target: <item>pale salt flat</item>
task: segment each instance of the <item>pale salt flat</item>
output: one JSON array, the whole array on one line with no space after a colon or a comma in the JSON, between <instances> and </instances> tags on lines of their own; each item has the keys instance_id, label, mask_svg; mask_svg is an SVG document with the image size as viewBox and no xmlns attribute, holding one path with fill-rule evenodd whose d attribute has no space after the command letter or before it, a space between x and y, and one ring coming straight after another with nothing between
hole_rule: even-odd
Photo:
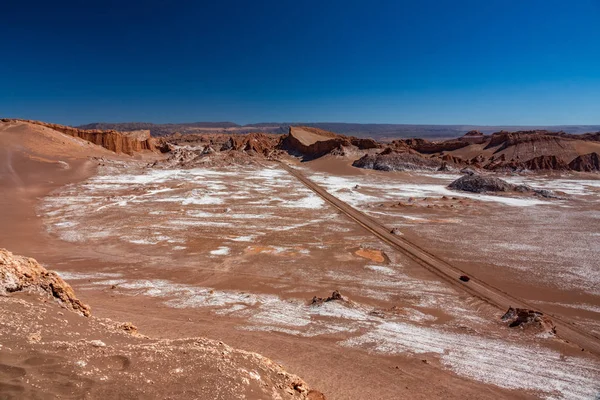
<instances>
[{"instance_id":1,"label":"pale salt flat","mask_svg":"<svg viewBox=\"0 0 600 400\"><path fill-rule=\"evenodd\" d=\"M445 185L433 184L389 183L389 179L384 182L372 176L357 176L350 178L315 173L310 176L312 180L321 185L333 195L356 207L364 206L369 203L375 203L385 201L396 201L410 197L417 198L438 196L472 198L480 201L500 203L509 206L521 207L551 204L551 202L530 197L520 197L498 196L486 194L479 194L450 190ZM376 192L376 195L364 193L362 192Z\"/></svg>"},{"instance_id":2,"label":"pale salt flat","mask_svg":"<svg viewBox=\"0 0 600 400\"><path fill-rule=\"evenodd\" d=\"M388 275L395 275L395 273L396 273L394 269L389 267L376 265L368 265L364 268L383 274Z\"/></svg>"},{"instance_id":3,"label":"pale salt flat","mask_svg":"<svg viewBox=\"0 0 600 400\"><path fill-rule=\"evenodd\" d=\"M270 231L290 231L319 224L330 219L332 213L321 198L306 188L285 171L279 168L239 167L224 171L202 169L182 170L165 170L143 169L136 173L118 174L111 170L109 175L98 175L80 184L70 185L44 199L39 214L46 216L46 229L67 241L76 242L94 241L106 237L117 237L132 244L145 245L160 245L164 243L185 242L189 235L205 237L218 235L214 228L236 229L239 238L255 237ZM147 227L165 230L166 240L148 235ZM312 211L313 218L307 219L294 210ZM115 206L121 208L122 217L118 221L114 221ZM220 231L224 236L231 236L229 231ZM166 217L162 218L147 218L151 215ZM248 241L253 239L237 239L232 241ZM200 229L191 233L191 226Z\"/></svg>"}]
</instances>

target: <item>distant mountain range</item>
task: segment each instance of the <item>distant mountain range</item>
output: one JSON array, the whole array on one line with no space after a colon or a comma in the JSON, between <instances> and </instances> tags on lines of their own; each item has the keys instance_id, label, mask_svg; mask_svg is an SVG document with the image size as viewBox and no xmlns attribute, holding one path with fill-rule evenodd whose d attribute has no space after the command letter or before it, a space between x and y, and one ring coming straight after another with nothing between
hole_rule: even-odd
<instances>
[{"instance_id":1,"label":"distant mountain range","mask_svg":"<svg viewBox=\"0 0 600 400\"><path fill-rule=\"evenodd\" d=\"M360 137L368 137L378 140L390 140L396 138L408 138L415 137L433 139L451 138L464 135L467 131L476 130L488 134L500 131L546 130L553 131L563 131L568 133L577 134L600 131L600 125L569 125L547 126L522 126L516 125L494 126L470 125L430 125L408 124L372 124L327 122L313 123L304 122L286 123L261 123L242 125L230 122L202 122L159 124L140 122L132 122L128 123L93 123L76 127L82 129L100 129L107 130L112 129L121 131L149 130L153 136L163 136L175 133L187 134L192 133L249 133L254 132L277 133L287 133L290 126L308 126L322 129L345 135Z\"/></svg>"}]
</instances>

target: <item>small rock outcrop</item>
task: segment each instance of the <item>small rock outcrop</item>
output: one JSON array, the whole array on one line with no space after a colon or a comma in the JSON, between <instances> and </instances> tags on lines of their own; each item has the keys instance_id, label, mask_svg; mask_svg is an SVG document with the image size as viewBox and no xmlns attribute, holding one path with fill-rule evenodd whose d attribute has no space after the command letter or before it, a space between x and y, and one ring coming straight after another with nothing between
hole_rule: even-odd
<instances>
[{"instance_id":1,"label":"small rock outcrop","mask_svg":"<svg viewBox=\"0 0 600 400\"><path fill-rule=\"evenodd\" d=\"M444 162L435 158L426 158L418 154L394 150L389 147L379 154L373 155L368 154L353 162L354 167L384 171L404 171L423 170L434 171L440 169Z\"/></svg>"},{"instance_id":2,"label":"small rock outcrop","mask_svg":"<svg viewBox=\"0 0 600 400\"><path fill-rule=\"evenodd\" d=\"M17 256L4 249L0 249L0 295L24 290L39 291L43 291L57 300L60 304L66 308L86 316L90 316L90 307L79 300L70 285L63 280L56 272L47 270L43 267L34 259L21 256Z\"/></svg>"},{"instance_id":3,"label":"small rock outcrop","mask_svg":"<svg viewBox=\"0 0 600 400\"><path fill-rule=\"evenodd\" d=\"M515 186L505 181L498 178L473 174L465 175L451 183L448 187L451 189L471 192L475 193L492 192L507 192L515 190Z\"/></svg>"},{"instance_id":4,"label":"small rock outcrop","mask_svg":"<svg viewBox=\"0 0 600 400\"><path fill-rule=\"evenodd\" d=\"M313 305L320 305L327 302L336 301L341 301L346 302L350 301L337 290L335 290L332 294L331 296L325 298L314 296L310 304Z\"/></svg>"},{"instance_id":5,"label":"small rock outcrop","mask_svg":"<svg viewBox=\"0 0 600 400\"><path fill-rule=\"evenodd\" d=\"M506 313L500 318L504 322L508 322L510 328L519 327L523 329L533 328L540 331L556 334L556 328L552 321L541 312L533 310L527 309L509 307Z\"/></svg>"},{"instance_id":6,"label":"small rock outcrop","mask_svg":"<svg viewBox=\"0 0 600 400\"><path fill-rule=\"evenodd\" d=\"M451 183L447 188L475 193L496 192L508 192L527 193L546 198L562 198L551 191L544 189L537 189L524 184L515 185L495 177L478 175L469 171L470 174L465 175Z\"/></svg>"},{"instance_id":7,"label":"small rock outcrop","mask_svg":"<svg viewBox=\"0 0 600 400\"><path fill-rule=\"evenodd\" d=\"M440 153L448 151L453 151L470 145L470 141L458 139L454 139L438 142L434 142L419 138L413 138L411 139L405 139L404 142L408 147L420 153L425 154L429 154Z\"/></svg>"}]
</instances>

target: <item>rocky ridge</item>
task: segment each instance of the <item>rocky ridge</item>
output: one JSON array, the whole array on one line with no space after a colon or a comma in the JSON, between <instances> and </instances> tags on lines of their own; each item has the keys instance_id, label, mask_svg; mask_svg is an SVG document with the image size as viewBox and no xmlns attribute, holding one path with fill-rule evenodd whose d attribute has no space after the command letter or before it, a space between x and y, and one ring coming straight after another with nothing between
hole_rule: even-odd
<instances>
[{"instance_id":1,"label":"rocky ridge","mask_svg":"<svg viewBox=\"0 0 600 400\"><path fill-rule=\"evenodd\" d=\"M166 398L259 399L292 399L321 400L326 399L321 393L310 389L304 381L261 355L232 348L221 342L202 338L190 338L174 340L161 340L151 339L137 333L137 329L129 323L122 324L90 316L89 308L78 301L71 288L53 272L45 270L33 259L14 255L5 250L0 250L0 335L2 342L0 349L0 390L5 398L83 397L92 399L109 398ZM58 301L48 302L49 295ZM61 306L70 310L63 313Z\"/></svg>"},{"instance_id":2,"label":"rocky ridge","mask_svg":"<svg viewBox=\"0 0 600 400\"><path fill-rule=\"evenodd\" d=\"M61 125L31 120L9 119L2 119L1 122L24 122L49 128L70 136L82 139L105 148L116 153L122 153L130 155L143 151L157 151L155 139L151 138L149 130L145 130L125 132L120 132L113 130L87 130Z\"/></svg>"},{"instance_id":3,"label":"rocky ridge","mask_svg":"<svg viewBox=\"0 0 600 400\"><path fill-rule=\"evenodd\" d=\"M474 130L459 138L437 142L433 142L423 139L404 139L391 141L385 149L378 154L367 154L361 160L357 160L354 165L361 168L378 169L391 171L416 169L431 170L437 164L444 170L468 167L497 172L548 171L570 171L593 172L600 171L598 163L600 148L600 137L598 133L579 135L568 134L561 132L535 131L499 132L487 136ZM405 157L410 159L410 165L406 165ZM391 150L404 156L392 155ZM586 148L595 151L585 152ZM420 160L414 156L421 156Z\"/></svg>"},{"instance_id":4,"label":"rocky ridge","mask_svg":"<svg viewBox=\"0 0 600 400\"><path fill-rule=\"evenodd\" d=\"M475 130L468 132L459 138L441 141L431 141L419 138L394 140L388 143L380 143L372 139L341 135L311 126L290 126L286 135L255 132L245 134L237 133L208 133L172 134L157 139L151 138L148 130L121 132L112 130L82 129L36 121L9 119L3 119L2 122L25 122L46 127L71 136L83 139L115 152L132 155L141 151L158 151L169 154L167 165L185 166L180 159L193 160L192 164L208 165L213 162L217 164L241 164L257 162L261 159L281 159L291 156L307 161L329 155L351 158L356 157L354 165L359 168L376 169L387 171L420 170L459 170L466 167L497 172L548 171L566 171L595 172L600 171L600 132L580 135L539 130L509 132L501 131L487 135ZM182 151L189 153L182 157Z\"/></svg>"}]
</instances>

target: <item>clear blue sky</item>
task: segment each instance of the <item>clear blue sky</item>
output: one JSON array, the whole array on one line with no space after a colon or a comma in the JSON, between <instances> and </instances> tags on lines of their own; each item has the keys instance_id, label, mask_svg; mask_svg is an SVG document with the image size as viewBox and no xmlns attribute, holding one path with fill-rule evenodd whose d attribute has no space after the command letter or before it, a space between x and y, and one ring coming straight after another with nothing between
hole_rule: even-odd
<instances>
[{"instance_id":1,"label":"clear blue sky","mask_svg":"<svg viewBox=\"0 0 600 400\"><path fill-rule=\"evenodd\" d=\"M143 121L156 122L229 121L244 123L267 121L314 121L450 124L600 124L600 0L526 0L294 1L290 0L262 1L44 1L4 1L0 26L0 116L26 118L69 124L96 122Z\"/></svg>"}]
</instances>

